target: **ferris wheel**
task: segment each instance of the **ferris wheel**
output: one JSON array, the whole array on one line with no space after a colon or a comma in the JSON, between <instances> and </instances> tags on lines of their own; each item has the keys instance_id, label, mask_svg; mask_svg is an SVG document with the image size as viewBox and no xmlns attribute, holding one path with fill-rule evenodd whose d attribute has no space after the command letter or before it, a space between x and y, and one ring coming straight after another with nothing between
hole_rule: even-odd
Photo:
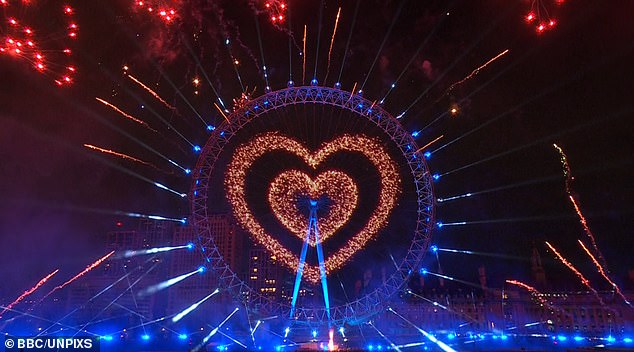
<instances>
[{"instance_id":1,"label":"ferris wheel","mask_svg":"<svg viewBox=\"0 0 634 352\"><path fill-rule=\"evenodd\" d=\"M246 306L249 314L259 317L276 317L298 323L338 325L367 319L385 308L391 297L402 288L419 265L428 247L434 222L433 182L422 152L400 123L380 106L356 94L339 89L313 85L304 87L292 87L270 92L250 101L227 117L226 121L214 130L201 152L196 166L190 195L193 224L201 241L200 247L223 288ZM208 217L217 211L228 211L246 234L248 244L244 248L260 248L283 272L275 277L277 287L265 290L254 286L249 279L266 273L246 273L249 269L234 267L223 257ZM381 263L373 268L369 263Z\"/></svg>"}]
</instances>

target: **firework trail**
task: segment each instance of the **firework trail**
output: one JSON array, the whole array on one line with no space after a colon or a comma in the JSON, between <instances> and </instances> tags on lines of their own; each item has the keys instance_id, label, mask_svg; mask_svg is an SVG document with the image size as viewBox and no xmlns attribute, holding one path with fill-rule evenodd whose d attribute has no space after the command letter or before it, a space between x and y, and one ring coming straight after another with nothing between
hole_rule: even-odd
<instances>
[{"instance_id":1,"label":"firework trail","mask_svg":"<svg viewBox=\"0 0 634 352\"><path fill-rule=\"evenodd\" d=\"M53 293L58 290L63 288L81 277L95 268L101 264L111 256L113 255L115 251L112 251L107 254L93 263L89 265L83 270L72 278L68 280L62 284L57 286L43 297L38 303L41 302Z\"/></svg>"},{"instance_id":2,"label":"firework trail","mask_svg":"<svg viewBox=\"0 0 634 352\"><path fill-rule=\"evenodd\" d=\"M326 74L324 80L324 85L326 81L328 76L331 65L331 55L338 26L340 16L341 8L340 6L339 8L336 17L336 18L329 48L328 54L327 67Z\"/></svg>"},{"instance_id":3,"label":"firework trail","mask_svg":"<svg viewBox=\"0 0 634 352\"><path fill-rule=\"evenodd\" d=\"M303 85L305 81L306 63L306 43L307 29L307 25L304 25L303 44L302 53L303 59L302 78L302 83Z\"/></svg>"},{"instance_id":4,"label":"firework trail","mask_svg":"<svg viewBox=\"0 0 634 352\"><path fill-rule=\"evenodd\" d=\"M549 248L563 264L571 270L589 290L591 290L600 303L601 305L605 305L603 301L596 290L591 286L589 280L582 275L584 274L581 273L567 260L547 241L545 243Z\"/></svg>"},{"instance_id":5,"label":"firework trail","mask_svg":"<svg viewBox=\"0 0 634 352\"><path fill-rule=\"evenodd\" d=\"M583 249L590 258L597 268L599 273L604 277L604 279L610 283L617 293L624 301L627 304L631 306L630 302L628 300L617 285L617 284L612 281L606 273L601 265L581 240L578 240L578 242Z\"/></svg>"},{"instance_id":6,"label":"firework trail","mask_svg":"<svg viewBox=\"0 0 634 352\"><path fill-rule=\"evenodd\" d=\"M514 285L525 289L528 291L540 301L540 303L544 304L545 305L549 305L547 301L542 297L542 293L533 287L522 282L515 280L506 280L506 283Z\"/></svg>"},{"instance_id":7,"label":"firework trail","mask_svg":"<svg viewBox=\"0 0 634 352\"><path fill-rule=\"evenodd\" d=\"M522 282L515 280L506 280L506 283L518 286L525 289L531 293L539 302L545 306L550 309L555 310L569 317L571 315L564 310L558 307L551 305L547 300L543 298L543 294L539 291L533 287Z\"/></svg>"},{"instance_id":8,"label":"firework trail","mask_svg":"<svg viewBox=\"0 0 634 352\"><path fill-rule=\"evenodd\" d=\"M114 105L103 99L96 97L95 99L105 105L109 107L117 112L121 115L133 121L154 132L158 132L157 131L151 127L145 122L123 111Z\"/></svg>"},{"instance_id":9,"label":"firework trail","mask_svg":"<svg viewBox=\"0 0 634 352\"><path fill-rule=\"evenodd\" d=\"M121 153L111 150L102 148L89 144L84 144L84 147L103 153L119 157L120 158L138 163L139 163L143 165L149 166L155 169L160 170L159 168L154 165L150 163L134 157Z\"/></svg>"},{"instance_id":10,"label":"firework trail","mask_svg":"<svg viewBox=\"0 0 634 352\"><path fill-rule=\"evenodd\" d=\"M587 224L586 219L581 210L577 202L572 193L571 185L574 178L571 173L571 169L568 162L567 157L563 150L557 144L553 144L554 147L558 152L560 156L560 160L563 168L563 172L565 177L565 190L567 194L569 199L573 206L580 220L580 222L586 234L590 239L593 248L601 261L602 265L602 270L605 270L606 264L605 260L601 252L598 247L594 236Z\"/></svg>"},{"instance_id":11,"label":"firework trail","mask_svg":"<svg viewBox=\"0 0 634 352\"><path fill-rule=\"evenodd\" d=\"M417 150L416 152L419 152L425 149L430 146L444 137L444 135L440 135L440 136L429 142L422 147Z\"/></svg>"},{"instance_id":12,"label":"firework trail","mask_svg":"<svg viewBox=\"0 0 634 352\"><path fill-rule=\"evenodd\" d=\"M36 285L29 289L25 291L16 299L5 307L4 308L0 314L0 318L7 310L11 309L21 301L25 298L31 294L44 284L53 276L60 270L58 269L57 269L40 280Z\"/></svg>"},{"instance_id":13,"label":"firework trail","mask_svg":"<svg viewBox=\"0 0 634 352\"><path fill-rule=\"evenodd\" d=\"M447 94L453 90L456 86L461 84L477 75L481 70L485 68L489 65L508 53L510 49L506 49L495 56L482 65L475 69L468 75L464 78L452 84L446 91L443 95L443 96Z\"/></svg>"},{"instance_id":14,"label":"firework trail","mask_svg":"<svg viewBox=\"0 0 634 352\"><path fill-rule=\"evenodd\" d=\"M158 100L169 109L174 111L177 109L162 98L153 90L139 80L133 76L129 74L126 76L136 83L145 90Z\"/></svg>"}]
</instances>

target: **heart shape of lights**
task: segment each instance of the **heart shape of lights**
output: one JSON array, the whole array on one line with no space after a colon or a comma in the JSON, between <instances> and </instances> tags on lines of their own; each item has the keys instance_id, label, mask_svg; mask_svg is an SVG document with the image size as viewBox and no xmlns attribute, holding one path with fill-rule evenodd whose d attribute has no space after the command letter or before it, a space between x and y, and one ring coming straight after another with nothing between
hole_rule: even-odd
<instances>
[{"instance_id":1,"label":"heart shape of lights","mask_svg":"<svg viewBox=\"0 0 634 352\"><path fill-rule=\"evenodd\" d=\"M245 194L247 173L254 162L264 154L277 151L283 151L297 155L305 161L314 171L323 161L336 152L344 151L363 154L374 166L380 175L380 187L377 205L361 230L349 238L343 246L326 256L324 263L327 274L337 270L372 239L387 222L389 216L396 203L401 191L400 186L401 181L397 166L379 141L363 135L343 135L321 146L317 151L311 152L298 141L275 132L270 132L255 137L237 148L227 168L225 179L226 196L240 225L251 235L254 241L266 249L271 255L275 255L281 263L294 272L299 265L299 257L284 246L264 229L250 210ZM303 277L314 284L320 280L319 266L305 264ZM316 187L316 193L319 193L319 176L313 183ZM305 182L310 192L311 182ZM269 190L269 198L272 193L278 192ZM341 181L343 186L348 181Z\"/></svg>"},{"instance_id":2,"label":"heart shape of lights","mask_svg":"<svg viewBox=\"0 0 634 352\"><path fill-rule=\"evenodd\" d=\"M301 240L305 239L309 221L305 211L300 210L300 200L318 199L324 196L329 200L329 208L326 215L318 220L320 242L323 242L348 221L356 207L358 198L358 192L357 187L352 178L343 172L330 170L320 174L313 180L305 173L296 170L284 171L274 179L269 189L268 199L274 214L281 223ZM316 243L315 237L310 236L309 245L315 247Z\"/></svg>"}]
</instances>

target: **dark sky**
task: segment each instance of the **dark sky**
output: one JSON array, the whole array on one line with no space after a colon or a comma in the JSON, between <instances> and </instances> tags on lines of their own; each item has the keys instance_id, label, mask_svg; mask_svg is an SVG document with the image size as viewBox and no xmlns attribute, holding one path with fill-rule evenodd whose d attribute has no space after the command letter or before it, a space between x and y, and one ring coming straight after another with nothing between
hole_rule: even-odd
<instances>
[{"instance_id":1,"label":"dark sky","mask_svg":"<svg viewBox=\"0 0 634 352\"><path fill-rule=\"evenodd\" d=\"M556 288L575 288L579 285L546 250L542 240L548 240L582 268L599 288L606 288L576 244L576 238L586 239L566 197L559 158L551 143L556 142L566 150L575 179L573 187L610 268L619 283L625 283L628 270L633 268L634 180L634 101L633 97L634 28L631 24L633 1L565 1L562 6L543 0L559 22L554 30L538 35L521 17L530 9L530 1L421 1L408 0L398 14L401 1L362 1L341 79L344 90L364 81L391 23L397 18L364 88L365 98L379 100L427 36L434 31L386 102L385 108L396 116L429 87L428 93L407 114L402 122L409 131L421 129L456 102L462 103L458 117L440 119L417 137L421 145L443 134L436 147L466 135L431 157L429 168L440 174L477 162L484 161L442 177L434 186L438 197L444 198L469 192L505 188L437 206L437 219L444 222L477 221L491 222L442 229L433 239L439 246L513 255L525 260L507 260L442 254L446 273L474 281L477 266L484 263L495 278L528 278L528 258L533 241L540 250ZM167 26L131 9L131 1L77 3L76 14L81 29L74 55L79 72L72 87L60 88L22 61L0 54L0 300L15 296L58 267L68 277L104 253L101 238L122 219L125 227L134 228L137 221L107 214L107 209L180 217L188 215L188 203L122 171L122 167L186 193L190 179L141 145L145 144L187 167L194 167L196 157L188 144L151 113L151 108L195 144L205 143L204 125L174 89L178 88L207 122L218 123L222 117L213 109L214 92L205 84L195 96L191 80L201 73L187 47L193 51L226 103L241 92L223 40L228 34L245 85L257 88L256 95L262 94L264 84L252 58L262 61L252 8L246 1L183 1L181 21ZM325 77L327 52L337 7L343 8L332 56L332 65L327 84L332 85L342 63L356 1L325 1L317 70L320 81ZM284 88L289 72L288 36L261 16L262 45L273 89ZM320 1L290 1L294 39L300 47L303 25L308 24L307 73L310 78L315 67ZM179 114L172 113L120 73L123 64L178 108ZM131 154L156 165L159 170L86 150L84 142ZM95 97L106 98L149 124L159 132L146 131L95 101ZM449 86L506 48L511 52L444 96ZM62 4L52 0L25 11L27 17L38 21ZM292 43L292 68L295 81L301 81L301 59ZM63 33L63 26L53 21L44 30Z\"/></svg>"}]
</instances>

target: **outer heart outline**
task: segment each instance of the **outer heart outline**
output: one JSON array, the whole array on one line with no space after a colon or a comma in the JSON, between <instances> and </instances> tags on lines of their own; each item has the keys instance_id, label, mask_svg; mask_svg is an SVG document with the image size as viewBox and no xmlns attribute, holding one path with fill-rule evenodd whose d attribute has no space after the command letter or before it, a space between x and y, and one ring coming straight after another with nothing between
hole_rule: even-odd
<instances>
[{"instance_id":1,"label":"outer heart outline","mask_svg":"<svg viewBox=\"0 0 634 352\"><path fill-rule=\"evenodd\" d=\"M332 202L330 210L324 218L319 220L319 233L320 243L324 242L342 226L347 223L356 207L358 199L358 189L352 178L342 171L330 170L319 174L314 180L304 172L295 170L281 172L272 182L268 194L268 199L274 214L277 218L287 229L301 240L305 239L308 226L308 218L305 214L301 214L297 207L290 204L295 201L298 193L303 193L311 198L315 199L326 193ZM312 236L309 240L309 246L316 247L316 241Z\"/></svg>"},{"instance_id":2,"label":"outer heart outline","mask_svg":"<svg viewBox=\"0 0 634 352\"><path fill-rule=\"evenodd\" d=\"M299 142L276 132L270 132L255 137L236 149L226 171L225 180L226 195L232 207L236 219L255 241L280 259L280 261L292 271L296 270L299 265L299 258L264 230L250 210L245 197L246 175L251 166L258 158L267 153L281 150L293 153L300 157L311 167L315 168L330 155L339 151L347 151L361 153L370 160L380 174L380 184L379 201L364 227L341 247L325 259L326 272L330 273L337 270L358 251L366 245L386 223L401 191L400 186L401 182L397 166L378 141L363 135L343 135L330 142L325 143L313 154ZM303 276L312 283L317 283L320 278L319 267L305 264Z\"/></svg>"}]
</instances>

